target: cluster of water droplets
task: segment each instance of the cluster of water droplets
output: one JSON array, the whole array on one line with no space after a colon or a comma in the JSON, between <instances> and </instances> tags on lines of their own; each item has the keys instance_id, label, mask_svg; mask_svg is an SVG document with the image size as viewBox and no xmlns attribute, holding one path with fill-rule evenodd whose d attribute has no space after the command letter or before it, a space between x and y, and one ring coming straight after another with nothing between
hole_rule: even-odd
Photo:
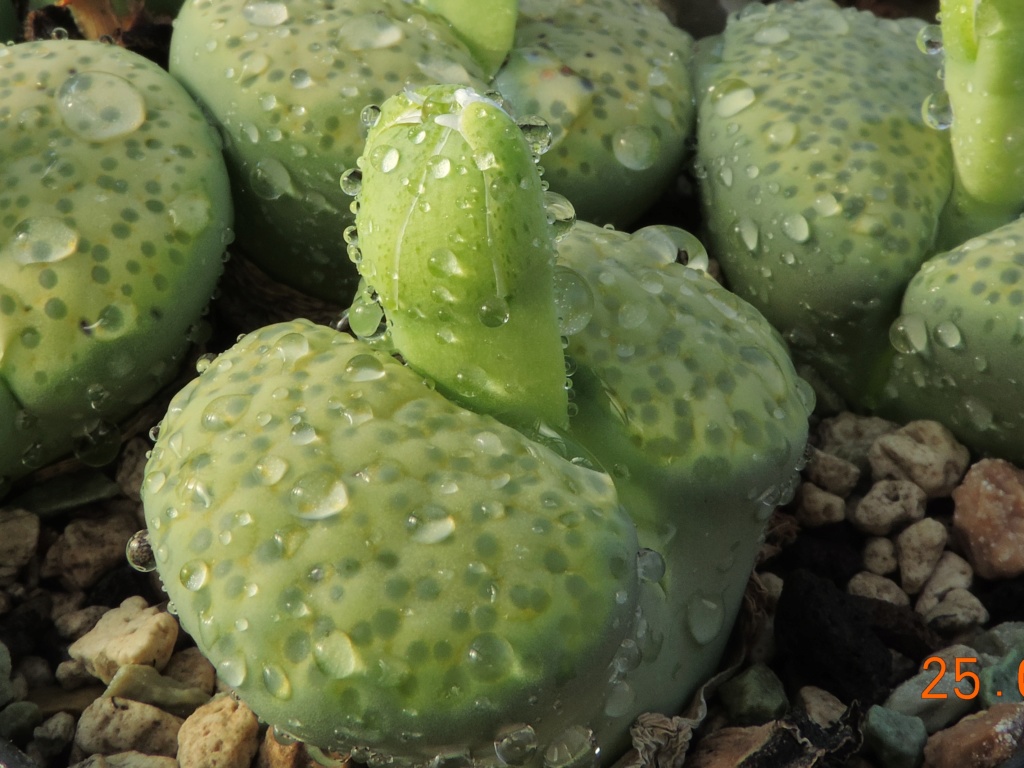
<instances>
[{"instance_id":1,"label":"cluster of water droplets","mask_svg":"<svg viewBox=\"0 0 1024 768\"><path fill-rule=\"evenodd\" d=\"M936 75L940 82L940 86L923 100L921 111L922 118L927 125L936 130L948 130L953 124L953 112L948 93L941 83L944 76L943 63L944 56L942 30L940 24L930 24L922 27L917 34L916 41L918 49L926 55L936 57L941 61Z\"/></svg>"}]
</instances>

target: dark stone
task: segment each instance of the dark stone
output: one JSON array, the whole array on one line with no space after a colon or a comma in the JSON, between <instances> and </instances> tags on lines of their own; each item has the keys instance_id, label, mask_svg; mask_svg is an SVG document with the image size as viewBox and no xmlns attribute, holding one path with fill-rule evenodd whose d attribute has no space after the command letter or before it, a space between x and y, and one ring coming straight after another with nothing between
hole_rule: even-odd
<instances>
[{"instance_id":1,"label":"dark stone","mask_svg":"<svg viewBox=\"0 0 1024 768\"><path fill-rule=\"evenodd\" d=\"M851 577L863 569L863 535L847 522L842 522L810 529L803 529L793 543L786 547L777 555L764 564L763 569L778 574L785 580L788 573L798 569L804 569L829 580L843 589Z\"/></svg>"},{"instance_id":2,"label":"dark stone","mask_svg":"<svg viewBox=\"0 0 1024 768\"><path fill-rule=\"evenodd\" d=\"M803 569L797 569L785 578L775 617L775 637L784 679L792 688L810 684L823 688L847 703L857 700L864 706L879 702L888 693L892 672L892 656L888 648L865 620L863 610L845 593L828 580Z\"/></svg>"},{"instance_id":3,"label":"dark stone","mask_svg":"<svg viewBox=\"0 0 1024 768\"><path fill-rule=\"evenodd\" d=\"M40 592L29 596L26 600L4 616L0 624L0 640L8 649L15 665L21 657L28 655L42 656L52 663L63 660L66 645L58 635L50 617L52 606L52 600L48 593Z\"/></svg>"},{"instance_id":4,"label":"dark stone","mask_svg":"<svg viewBox=\"0 0 1024 768\"><path fill-rule=\"evenodd\" d=\"M130 597L140 595L144 597L151 606L162 601L163 596L157 595L152 588L151 581L147 574L137 571L126 563L105 573L100 579L86 594L86 604L105 606L114 608Z\"/></svg>"},{"instance_id":5,"label":"dark stone","mask_svg":"<svg viewBox=\"0 0 1024 768\"><path fill-rule=\"evenodd\" d=\"M851 606L859 615L863 621L886 646L908 657L918 664L926 657L949 644L948 641L929 628L923 616L908 606L902 606L876 599L852 595L847 595Z\"/></svg>"}]
</instances>

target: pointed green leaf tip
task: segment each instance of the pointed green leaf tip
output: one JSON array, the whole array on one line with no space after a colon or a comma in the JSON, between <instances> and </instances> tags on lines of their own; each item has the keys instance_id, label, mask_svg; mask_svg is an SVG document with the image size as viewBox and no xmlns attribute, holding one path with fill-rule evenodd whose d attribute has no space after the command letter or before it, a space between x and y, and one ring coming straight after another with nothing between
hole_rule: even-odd
<instances>
[{"instance_id":1,"label":"pointed green leaf tip","mask_svg":"<svg viewBox=\"0 0 1024 768\"><path fill-rule=\"evenodd\" d=\"M444 18L452 27L454 32L467 47L489 76L493 76L504 61L513 44L518 12L518 0L490 0L483 2L476 0L420 0L423 6Z\"/></svg>"},{"instance_id":2,"label":"pointed green leaf tip","mask_svg":"<svg viewBox=\"0 0 1024 768\"><path fill-rule=\"evenodd\" d=\"M952 112L950 132L956 171L953 195L943 214L939 239L940 247L954 247L970 238L1005 224L1024 210L1024 48L1024 4L1017 0L941 0L941 23L944 58L944 84Z\"/></svg>"},{"instance_id":3,"label":"pointed green leaf tip","mask_svg":"<svg viewBox=\"0 0 1024 768\"><path fill-rule=\"evenodd\" d=\"M435 381L439 390L467 407L529 429L539 422L562 428L568 423L564 363L553 291L554 239L545 208L545 193L530 149L518 125L495 103L464 87L439 86L397 95L385 102L360 159L362 185L356 222L359 246L352 254L368 289L376 293L386 314L391 342L410 366Z\"/></svg>"}]
</instances>

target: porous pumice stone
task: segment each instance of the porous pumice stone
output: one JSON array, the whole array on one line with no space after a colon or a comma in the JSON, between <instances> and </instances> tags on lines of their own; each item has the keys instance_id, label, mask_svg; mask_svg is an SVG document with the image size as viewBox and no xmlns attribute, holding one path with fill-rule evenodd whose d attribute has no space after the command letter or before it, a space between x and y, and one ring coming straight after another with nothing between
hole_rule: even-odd
<instances>
[{"instance_id":1,"label":"porous pumice stone","mask_svg":"<svg viewBox=\"0 0 1024 768\"><path fill-rule=\"evenodd\" d=\"M231 205L228 180L216 135L182 86L156 65L117 46L85 41L53 40L0 47L0 475L10 480L72 449L75 440L84 460L110 458L119 441L113 424L144 402L175 373L186 346L189 327L198 321L221 272L224 247L230 237Z\"/></svg>"},{"instance_id":2,"label":"porous pumice stone","mask_svg":"<svg viewBox=\"0 0 1024 768\"><path fill-rule=\"evenodd\" d=\"M653 3L616 0L590 0L583 2L522 1L513 51L493 82L516 115L540 115L552 129L551 146L541 161L552 190L569 198L581 220L626 228L654 203L679 172L695 113L689 66L693 43L691 36L671 24Z\"/></svg>"},{"instance_id":3,"label":"porous pumice stone","mask_svg":"<svg viewBox=\"0 0 1024 768\"><path fill-rule=\"evenodd\" d=\"M306 293L341 304L349 299L358 277L347 256L342 231L352 222L351 199L339 189L339 177L359 158L367 131L360 117L365 107L380 103L406 85L417 86L440 82L466 84L484 92L486 75L444 20L403 0L349 0L339 3L323 0L191 0L184 4L175 22L170 51L169 71L183 82L221 128L237 207L238 246L269 275Z\"/></svg>"},{"instance_id":4,"label":"porous pumice stone","mask_svg":"<svg viewBox=\"0 0 1024 768\"><path fill-rule=\"evenodd\" d=\"M143 484L146 519L160 575L181 621L226 682L264 719L314 745L420 764L439 756L465 755L495 764L495 742L514 733L505 757L523 765L578 722L562 722L559 711L601 710L614 654L632 630L638 588L636 534L607 475L569 461L495 420L454 406L394 358L334 330L299 320L251 332L175 396L160 428Z\"/></svg>"},{"instance_id":5,"label":"porous pumice stone","mask_svg":"<svg viewBox=\"0 0 1024 768\"><path fill-rule=\"evenodd\" d=\"M796 358L817 368L831 386L852 402L864 404L879 388L888 350L887 333L908 282L931 251L939 215L951 189L952 161L948 135L927 125L922 116L922 101L940 87L937 62L919 51L914 40L923 20L883 20L868 12L839 8L828 0L804 0L795 3L751 4L732 18L720 38L701 41L698 63L698 172L711 253L718 258L733 290L755 305L784 334Z\"/></svg>"},{"instance_id":6,"label":"porous pumice stone","mask_svg":"<svg viewBox=\"0 0 1024 768\"><path fill-rule=\"evenodd\" d=\"M934 418L937 413L959 439L974 450L998 455L1018 463L1023 462L1024 407L1019 393L1024 374L1024 220L1019 219L928 260L909 284L899 317L893 325L890 334L896 353L885 395L893 399L885 406L903 420Z\"/></svg>"}]
</instances>

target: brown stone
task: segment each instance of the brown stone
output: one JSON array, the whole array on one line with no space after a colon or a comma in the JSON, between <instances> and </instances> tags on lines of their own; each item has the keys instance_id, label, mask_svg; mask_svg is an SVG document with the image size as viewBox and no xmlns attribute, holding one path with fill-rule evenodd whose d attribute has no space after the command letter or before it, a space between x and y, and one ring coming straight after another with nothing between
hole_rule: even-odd
<instances>
[{"instance_id":1,"label":"brown stone","mask_svg":"<svg viewBox=\"0 0 1024 768\"><path fill-rule=\"evenodd\" d=\"M125 558L125 546L128 540L138 529L138 524L132 515L124 512L115 513L75 520L68 524L63 533L48 551L44 560L42 572L43 577L58 577L66 588L71 591L87 589L95 584L107 571L123 562Z\"/></svg>"},{"instance_id":2,"label":"brown stone","mask_svg":"<svg viewBox=\"0 0 1024 768\"><path fill-rule=\"evenodd\" d=\"M1024 704L1008 704L996 704L989 709L964 718L954 725L935 733L929 738L924 750L924 768L995 768L1018 752L1024 738Z\"/></svg>"},{"instance_id":3,"label":"brown stone","mask_svg":"<svg viewBox=\"0 0 1024 768\"><path fill-rule=\"evenodd\" d=\"M98 753L108 755L133 750L147 754L174 757L177 751L177 736L183 720L150 705L125 699L101 696L84 711L79 721L74 744L86 755Z\"/></svg>"},{"instance_id":4,"label":"brown stone","mask_svg":"<svg viewBox=\"0 0 1024 768\"><path fill-rule=\"evenodd\" d=\"M957 441L950 431L938 422L927 420L919 420L910 422L892 433L883 435L872 444L868 454L874 481L890 478L908 480L918 485L930 499L948 496L967 470L970 458L968 449Z\"/></svg>"},{"instance_id":5,"label":"brown stone","mask_svg":"<svg viewBox=\"0 0 1024 768\"><path fill-rule=\"evenodd\" d=\"M964 545L967 556L977 574L988 579L1013 577L1024 573L1024 471L1001 459L983 459L971 467L960 486L953 491L955 506L953 522L955 532Z\"/></svg>"},{"instance_id":6,"label":"brown stone","mask_svg":"<svg viewBox=\"0 0 1024 768\"><path fill-rule=\"evenodd\" d=\"M178 734L178 748L177 757L181 768L248 768L259 747L259 725L255 714L244 704L225 694L200 707L186 719Z\"/></svg>"}]
</instances>

